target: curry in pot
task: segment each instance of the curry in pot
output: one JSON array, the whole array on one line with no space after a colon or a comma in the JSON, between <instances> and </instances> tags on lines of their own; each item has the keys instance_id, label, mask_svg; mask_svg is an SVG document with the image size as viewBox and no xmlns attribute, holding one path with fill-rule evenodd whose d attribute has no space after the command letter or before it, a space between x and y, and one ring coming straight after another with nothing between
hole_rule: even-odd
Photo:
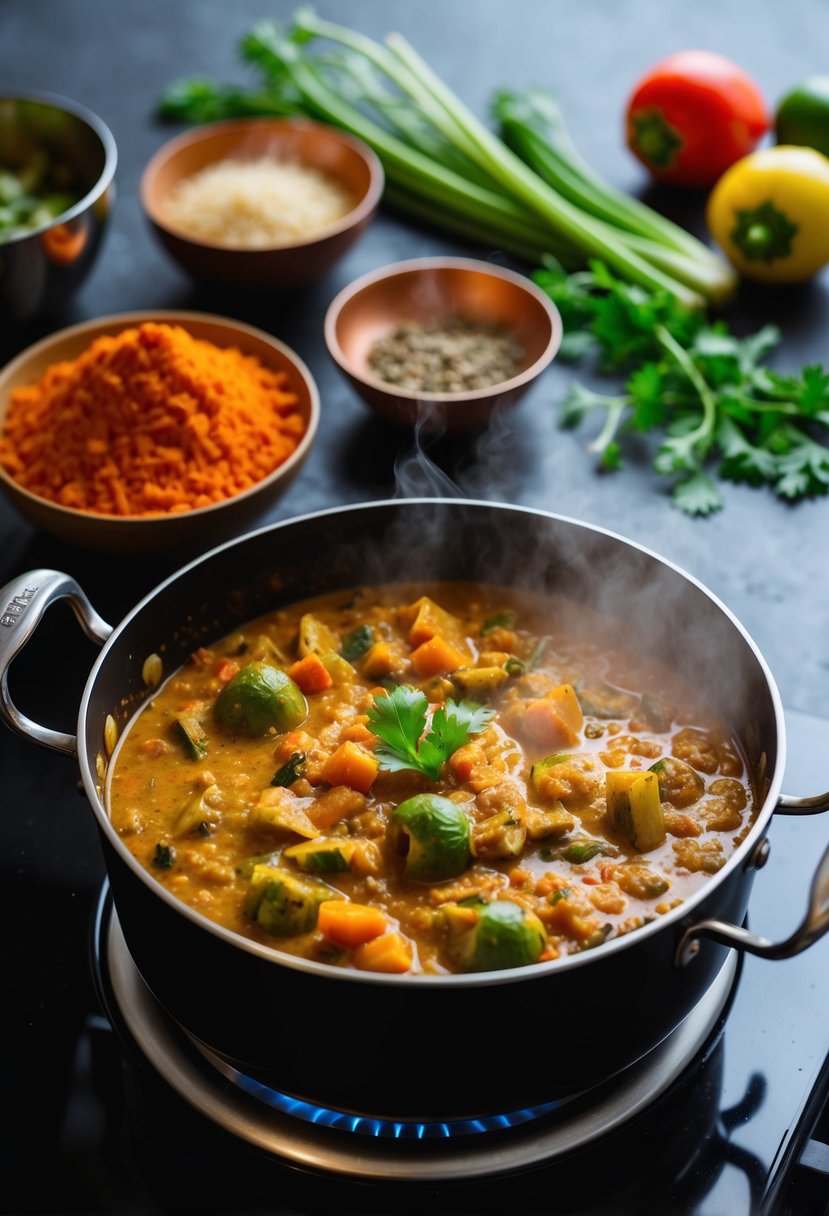
<instances>
[{"instance_id":1,"label":"curry in pot","mask_svg":"<svg viewBox=\"0 0 829 1216\"><path fill-rule=\"evenodd\" d=\"M634 931L678 905L725 864L753 821L752 792L741 752L694 688L657 663L620 647L613 624L565 601L476 584L441 584L430 587L391 586L340 592L276 611L208 648L201 648L147 700L121 741L109 769L108 800L113 825L133 854L174 896L228 929L286 952L333 965L377 972L443 974L544 964Z\"/></svg>"}]
</instances>

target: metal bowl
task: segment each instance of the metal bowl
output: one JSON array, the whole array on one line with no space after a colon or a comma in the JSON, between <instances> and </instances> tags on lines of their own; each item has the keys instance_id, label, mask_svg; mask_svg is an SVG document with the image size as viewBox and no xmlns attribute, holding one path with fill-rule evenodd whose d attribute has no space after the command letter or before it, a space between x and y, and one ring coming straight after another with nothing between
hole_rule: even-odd
<instances>
[{"instance_id":1,"label":"metal bowl","mask_svg":"<svg viewBox=\"0 0 829 1216\"><path fill-rule=\"evenodd\" d=\"M179 265L197 279L245 289L274 291L319 280L354 243L375 216L385 179L379 158L361 141L325 124L302 119L256 119L218 122L190 130L165 144L148 163L141 180L141 202L158 240ZM194 237L171 221L166 205L171 191L182 181L214 163L233 157L255 160L268 155L317 169L342 183L354 195L355 205L343 218L319 234L300 241L253 249L214 244Z\"/></svg>"},{"instance_id":2,"label":"metal bowl","mask_svg":"<svg viewBox=\"0 0 829 1216\"><path fill-rule=\"evenodd\" d=\"M177 547L206 549L241 532L258 520L291 485L309 454L318 428L320 409L318 388L307 366L292 349L268 333L232 319L195 312L132 312L101 318L58 331L25 350L0 372L0 432L13 390L37 382L51 365L78 357L101 335L114 335L146 322L183 326L194 338L222 347L234 347L257 358L264 365L287 374L291 390L296 394L306 426L296 450L267 477L234 496L204 507L164 515L130 516L100 514L69 508L24 489L0 466L0 488L27 519L45 532L78 546L110 552L165 552Z\"/></svg>"},{"instance_id":3,"label":"metal bowl","mask_svg":"<svg viewBox=\"0 0 829 1216\"><path fill-rule=\"evenodd\" d=\"M329 353L366 404L394 423L456 433L485 427L493 413L514 406L555 356L562 338L562 321L553 303L531 280L522 275L479 260L450 257L429 257L396 263L363 276L341 291L330 304L323 327ZM502 327L515 337L523 352L517 375L489 387L459 392L429 392L398 387L381 379L370 369L371 346L402 322L424 322L459 317Z\"/></svg>"},{"instance_id":4,"label":"metal bowl","mask_svg":"<svg viewBox=\"0 0 829 1216\"><path fill-rule=\"evenodd\" d=\"M41 151L67 165L74 174L78 201L47 225L0 243L0 320L16 324L28 322L62 308L86 277L96 259L114 200L114 177L117 159L116 145L110 130L94 113L73 102L43 92L0 97L0 169L20 166L33 151Z\"/></svg>"}]
</instances>

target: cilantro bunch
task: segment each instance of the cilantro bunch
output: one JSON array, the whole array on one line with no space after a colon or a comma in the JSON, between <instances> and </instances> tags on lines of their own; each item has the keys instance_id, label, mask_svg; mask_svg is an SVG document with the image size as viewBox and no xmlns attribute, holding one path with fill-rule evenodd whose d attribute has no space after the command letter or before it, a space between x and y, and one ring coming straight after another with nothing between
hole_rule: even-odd
<instances>
[{"instance_id":1,"label":"cilantro bunch","mask_svg":"<svg viewBox=\"0 0 829 1216\"><path fill-rule=\"evenodd\" d=\"M558 306L566 330L561 355L574 361L597 353L601 371L626 373L622 392L601 395L576 382L562 403L561 424L574 426L596 413L602 425L588 449L597 454L600 467L611 471L622 467L624 432L657 432L660 437L653 461L655 471L673 480L672 502L689 515L709 515L724 504L716 478L770 487L788 501L829 492L829 449L824 441L829 423L829 373L818 364L806 366L799 375L781 375L765 366L765 359L780 339L779 331L770 325L743 339L733 335L723 321L710 322L704 313L688 311L668 292L647 290L618 280L602 263L593 262L587 271L568 274L550 257L532 276Z\"/></svg>"},{"instance_id":2,"label":"cilantro bunch","mask_svg":"<svg viewBox=\"0 0 829 1216\"><path fill-rule=\"evenodd\" d=\"M428 702L425 694L412 686L400 685L390 693L376 696L368 714L369 728L381 741L374 750L381 769L388 771L413 770L424 774L433 780L437 780L443 763L473 734L479 733L495 714L493 710L467 700L457 703L450 699L433 714L428 733L426 729Z\"/></svg>"}]
</instances>

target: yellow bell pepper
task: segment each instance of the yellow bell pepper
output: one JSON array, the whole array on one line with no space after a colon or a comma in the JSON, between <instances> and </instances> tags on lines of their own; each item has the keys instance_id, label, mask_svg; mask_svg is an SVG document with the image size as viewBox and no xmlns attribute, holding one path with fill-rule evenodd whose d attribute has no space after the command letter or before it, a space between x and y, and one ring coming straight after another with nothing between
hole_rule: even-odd
<instances>
[{"instance_id":1,"label":"yellow bell pepper","mask_svg":"<svg viewBox=\"0 0 829 1216\"><path fill-rule=\"evenodd\" d=\"M779 145L752 153L729 168L718 181L709 197L706 218L711 235L735 267L747 278L770 283L796 283L810 278L829 261L829 158L812 148Z\"/></svg>"}]
</instances>

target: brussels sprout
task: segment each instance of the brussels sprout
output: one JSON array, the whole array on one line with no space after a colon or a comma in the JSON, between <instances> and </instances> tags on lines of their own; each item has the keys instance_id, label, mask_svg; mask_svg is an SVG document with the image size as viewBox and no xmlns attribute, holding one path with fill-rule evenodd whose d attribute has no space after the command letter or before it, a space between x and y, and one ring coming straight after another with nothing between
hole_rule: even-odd
<instances>
[{"instance_id":1,"label":"brussels sprout","mask_svg":"<svg viewBox=\"0 0 829 1216\"><path fill-rule=\"evenodd\" d=\"M342 898L341 894L322 883L296 875L271 865L258 864L254 866L244 904L244 912L264 930L277 936L292 936L312 931L316 926L319 905L327 899Z\"/></svg>"},{"instance_id":2,"label":"brussels sprout","mask_svg":"<svg viewBox=\"0 0 829 1216\"><path fill-rule=\"evenodd\" d=\"M221 690L215 703L215 714L222 726L233 733L256 737L265 734L272 728L280 732L288 731L300 725L306 719L308 708L304 696L292 679L283 671L265 662L253 662L240 670Z\"/></svg>"},{"instance_id":3,"label":"brussels sprout","mask_svg":"<svg viewBox=\"0 0 829 1216\"><path fill-rule=\"evenodd\" d=\"M475 921L459 933L451 928L448 949L458 966L465 971L486 971L503 969L531 964L537 961L546 943L546 930L536 915L509 900L498 900L488 903L475 900L463 905L476 913Z\"/></svg>"},{"instance_id":4,"label":"brussels sprout","mask_svg":"<svg viewBox=\"0 0 829 1216\"><path fill-rule=\"evenodd\" d=\"M405 856L405 878L431 882L457 877L471 861L469 820L461 808L449 799L434 794L419 794L401 803L394 811L389 831L391 846Z\"/></svg>"}]
</instances>

